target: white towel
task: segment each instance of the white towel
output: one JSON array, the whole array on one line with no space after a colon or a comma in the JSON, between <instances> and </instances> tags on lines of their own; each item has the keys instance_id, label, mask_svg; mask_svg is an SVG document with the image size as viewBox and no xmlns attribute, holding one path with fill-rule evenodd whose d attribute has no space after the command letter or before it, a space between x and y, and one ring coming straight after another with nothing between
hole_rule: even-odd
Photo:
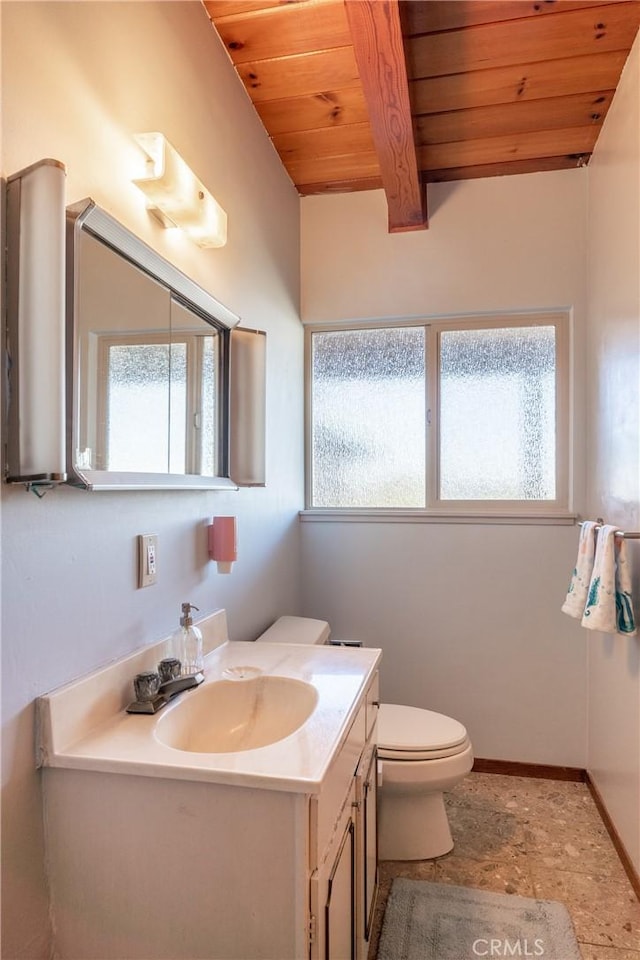
<instances>
[{"instance_id":1,"label":"white towel","mask_svg":"<svg viewBox=\"0 0 640 960\"><path fill-rule=\"evenodd\" d=\"M561 609L568 615L579 619L583 617L593 570L595 550L595 531L596 523L592 521L585 521L582 525L580 534L576 564L572 574L566 598Z\"/></svg>"},{"instance_id":2,"label":"white towel","mask_svg":"<svg viewBox=\"0 0 640 960\"><path fill-rule=\"evenodd\" d=\"M616 526L604 525L599 530L591 580L582 620L582 626L605 633L618 633L634 637L637 632L635 626L631 593L631 574L624 538L615 536Z\"/></svg>"}]
</instances>

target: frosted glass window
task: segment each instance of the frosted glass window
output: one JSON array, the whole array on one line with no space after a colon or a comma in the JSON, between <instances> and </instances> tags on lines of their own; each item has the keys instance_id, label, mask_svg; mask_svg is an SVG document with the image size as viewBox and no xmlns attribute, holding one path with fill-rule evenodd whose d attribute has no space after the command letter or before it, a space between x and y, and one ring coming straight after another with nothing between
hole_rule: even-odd
<instances>
[{"instance_id":1,"label":"frosted glass window","mask_svg":"<svg viewBox=\"0 0 640 960\"><path fill-rule=\"evenodd\" d=\"M169 383L171 346L167 343L141 343L134 344L111 345L108 351L106 436L107 455L105 468L114 471L126 471L167 472L169 460Z\"/></svg>"},{"instance_id":2,"label":"frosted glass window","mask_svg":"<svg viewBox=\"0 0 640 960\"><path fill-rule=\"evenodd\" d=\"M396 327L314 333L312 337L313 401L312 423L313 505L323 507L395 507L414 508L425 507L425 327Z\"/></svg>"},{"instance_id":3,"label":"frosted glass window","mask_svg":"<svg viewBox=\"0 0 640 960\"><path fill-rule=\"evenodd\" d=\"M105 356L104 396L101 401L104 411L104 469L125 472L163 472L216 476L218 468L218 408L220 338L217 332L205 335L181 333L170 342L159 335L144 341L137 337L126 343L116 342L106 336L101 348Z\"/></svg>"},{"instance_id":4,"label":"frosted glass window","mask_svg":"<svg viewBox=\"0 0 640 960\"><path fill-rule=\"evenodd\" d=\"M462 329L440 332L440 498L446 500L553 500L556 496L556 342L554 326L516 326L494 329Z\"/></svg>"}]
</instances>

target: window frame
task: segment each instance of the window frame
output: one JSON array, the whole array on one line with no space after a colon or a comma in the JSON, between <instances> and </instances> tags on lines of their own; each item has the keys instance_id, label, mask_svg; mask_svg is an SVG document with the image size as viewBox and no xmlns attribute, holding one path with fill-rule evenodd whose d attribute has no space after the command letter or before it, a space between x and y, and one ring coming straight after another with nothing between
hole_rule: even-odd
<instances>
[{"instance_id":1,"label":"window frame","mask_svg":"<svg viewBox=\"0 0 640 960\"><path fill-rule=\"evenodd\" d=\"M571 401L572 385L571 362L572 310L555 309L529 312L480 314L446 317L416 317L305 324L305 506L300 518L307 520L370 520L410 522L492 522L573 523L571 479L573 453L573 433L571 425ZM313 400L312 337L317 333L401 327L424 327L425 333L425 507L414 508L396 507L321 507L312 505L313 477L312 422ZM440 333L453 330L514 328L553 325L556 331L556 461L556 497L552 500L445 500L439 497L440 483Z\"/></svg>"},{"instance_id":2,"label":"window frame","mask_svg":"<svg viewBox=\"0 0 640 960\"><path fill-rule=\"evenodd\" d=\"M100 470L112 470L106 465L109 451L108 436L110 389L109 366L110 350L115 347L158 345L167 346L184 345L187 375L186 380L184 428L185 442L185 455L182 474L200 476L201 464L202 372L205 337L213 337L215 344L215 376L218 383L222 383L222 362L223 331L210 323L211 332L200 329L162 332L139 332L131 333L123 331L96 334L97 344L97 427L95 439L96 461ZM219 476L225 442L220 413L221 391L217 390L216 395L214 450L214 476ZM171 432L169 427L168 442L170 448ZM169 402L171 381L169 376ZM167 473L171 475L168 462Z\"/></svg>"}]
</instances>

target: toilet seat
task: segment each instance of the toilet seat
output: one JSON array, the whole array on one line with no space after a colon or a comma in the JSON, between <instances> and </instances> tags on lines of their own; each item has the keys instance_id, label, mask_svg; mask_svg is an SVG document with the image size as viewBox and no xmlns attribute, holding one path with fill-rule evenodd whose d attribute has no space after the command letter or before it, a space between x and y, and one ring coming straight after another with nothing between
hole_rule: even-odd
<instances>
[{"instance_id":1,"label":"toilet seat","mask_svg":"<svg viewBox=\"0 0 640 960\"><path fill-rule=\"evenodd\" d=\"M381 704L378 715L378 754L381 759L411 762L444 758L458 755L467 749L469 742L466 729L460 722L444 715L420 708L391 704Z\"/></svg>"}]
</instances>

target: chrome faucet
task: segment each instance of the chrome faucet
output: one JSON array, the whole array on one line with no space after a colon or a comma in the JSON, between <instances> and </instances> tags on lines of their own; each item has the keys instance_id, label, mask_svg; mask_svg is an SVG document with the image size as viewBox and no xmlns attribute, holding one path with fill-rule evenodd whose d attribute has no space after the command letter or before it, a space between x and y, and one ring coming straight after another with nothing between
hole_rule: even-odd
<instances>
[{"instance_id":1,"label":"chrome faucet","mask_svg":"<svg viewBox=\"0 0 640 960\"><path fill-rule=\"evenodd\" d=\"M182 676L170 679L160 684L159 691L159 695L164 696L167 702L175 696L187 689L191 689L199 685L204 679L204 674L200 672L189 676Z\"/></svg>"},{"instance_id":2,"label":"chrome faucet","mask_svg":"<svg viewBox=\"0 0 640 960\"><path fill-rule=\"evenodd\" d=\"M127 706L126 711L130 713L155 714L175 697L186 690L194 688L204 681L204 676L202 672L186 676L180 676L181 662L174 658L168 658L160 662L157 672L153 671L137 674L133 682L136 699Z\"/></svg>"}]
</instances>

